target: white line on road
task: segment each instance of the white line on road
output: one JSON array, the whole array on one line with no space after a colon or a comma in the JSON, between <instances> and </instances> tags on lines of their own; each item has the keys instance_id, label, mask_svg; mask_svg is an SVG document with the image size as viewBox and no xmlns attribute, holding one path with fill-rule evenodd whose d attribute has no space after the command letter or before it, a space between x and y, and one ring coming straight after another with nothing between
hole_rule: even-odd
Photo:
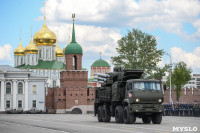
<instances>
[{"instance_id":1,"label":"white line on road","mask_svg":"<svg viewBox=\"0 0 200 133\"><path fill-rule=\"evenodd\" d=\"M55 123L60 124L64 124L76 126L82 127L95 128L106 129L115 131L128 132L132 132L130 133L135 132L135 131L126 130L113 128L109 128L102 126L94 126L82 125L69 123L65 123L53 121L40 120L26 119L25 120L37 121L44 122ZM172 132L170 130L156 129L149 128L139 127L133 127L139 129L143 129L157 131L161 131L162 132L163 131L168 132ZM21 118L11 118L14 119L23 119ZM125 124L124 127L126 128Z\"/></svg>"},{"instance_id":2,"label":"white line on road","mask_svg":"<svg viewBox=\"0 0 200 133\"><path fill-rule=\"evenodd\" d=\"M36 126L29 125L18 123L13 122L1 121L5 123L18 125L28 127L36 128L43 129L51 131L59 132L64 133L69 133L69 132L58 130L48 128Z\"/></svg>"}]
</instances>

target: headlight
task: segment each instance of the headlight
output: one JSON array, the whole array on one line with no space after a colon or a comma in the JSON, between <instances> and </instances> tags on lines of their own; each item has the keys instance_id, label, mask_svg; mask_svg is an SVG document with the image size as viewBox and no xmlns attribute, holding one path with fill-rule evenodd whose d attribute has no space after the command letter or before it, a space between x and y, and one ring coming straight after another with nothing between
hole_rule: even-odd
<instances>
[{"instance_id":1,"label":"headlight","mask_svg":"<svg viewBox=\"0 0 200 133\"><path fill-rule=\"evenodd\" d=\"M139 99L136 99L136 102L139 102Z\"/></svg>"},{"instance_id":2,"label":"headlight","mask_svg":"<svg viewBox=\"0 0 200 133\"><path fill-rule=\"evenodd\" d=\"M158 102L162 102L162 99L159 99Z\"/></svg>"}]
</instances>

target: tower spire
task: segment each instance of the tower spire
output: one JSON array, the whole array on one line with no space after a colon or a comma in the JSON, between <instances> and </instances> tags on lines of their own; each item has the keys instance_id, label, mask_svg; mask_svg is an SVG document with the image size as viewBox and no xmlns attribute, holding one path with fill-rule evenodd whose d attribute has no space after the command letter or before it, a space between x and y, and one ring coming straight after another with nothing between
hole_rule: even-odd
<instances>
[{"instance_id":1,"label":"tower spire","mask_svg":"<svg viewBox=\"0 0 200 133\"><path fill-rule=\"evenodd\" d=\"M20 29L20 44L21 42L21 27Z\"/></svg>"},{"instance_id":2,"label":"tower spire","mask_svg":"<svg viewBox=\"0 0 200 133\"><path fill-rule=\"evenodd\" d=\"M100 58L101 60L101 55L102 53L100 51Z\"/></svg>"},{"instance_id":3,"label":"tower spire","mask_svg":"<svg viewBox=\"0 0 200 133\"><path fill-rule=\"evenodd\" d=\"M44 23L46 23L46 19L45 12L45 6L46 2L44 0Z\"/></svg>"},{"instance_id":4,"label":"tower spire","mask_svg":"<svg viewBox=\"0 0 200 133\"><path fill-rule=\"evenodd\" d=\"M32 24L31 26L31 41L32 39Z\"/></svg>"},{"instance_id":5,"label":"tower spire","mask_svg":"<svg viewBox=\"0 0 200 133\"><path fill-rule=\"evenodd\" d=\"M70 42L75 43L76 43L75 33L74 24L75 12L73 15L72 13L73 23L72 36L72 41Z\"/></svg>"},{"instance_id":6,"label":"tower spire","mask_svg":"<svg viewBox=\"0 0 200 133\"><path fill-rule=\"evenodd\" d=\"M57 31L57 40L56 38L57 42L56 40L57 44L58 45L59 45L58 42L58 29Z\"/></svg>"},{"instance_id":7,"label":"tower spire","mask_svg":"<svg viewBox=\"0 0 200 133\"><path fill-rule=\"evenodd\" d=\"M70 44L70 26L69 29L69 43L67 44Z\"/></svg>"}]
</instances>

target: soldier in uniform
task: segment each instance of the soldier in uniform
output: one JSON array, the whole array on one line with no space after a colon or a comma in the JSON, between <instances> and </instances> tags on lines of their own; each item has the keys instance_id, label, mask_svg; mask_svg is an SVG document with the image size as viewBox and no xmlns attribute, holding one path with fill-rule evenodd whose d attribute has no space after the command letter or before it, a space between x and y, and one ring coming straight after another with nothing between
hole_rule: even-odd
<instances>
[{"instance_id":1,"label":"soldier in uniform","mask_svg":"<svg viewBox=\"0 0 200 133\"><path fill-rule=\"evenodd\" d=\"M200 106L198 102L197 109L197 117L200 117Z\"/></svg>"},{"instance_id":2,"label":"soldier in uniform","mask_svg":"<svg viewBox=\"0 0 200 133\"><path fill-rule=\"evenodd\" d=\"M191 104L189 105L190 111L190 116L193 116L193 105Z\"/></svg>"},{"instance_id":3,"label":"soldier in uniform","mask_svg":"<svg viewBox=\"0 0 200 133\"><path fill-rule=\"evenodd\" d=\"M179 108L180 110L180 116L184 115L183 114L183 104L180 104Z\"/></svg>"},{"instance_id":4,"label":"soldier in uniform","mask_svg":"<svg viewBox=\"0 0 200 133\"><path fill-rule=\"evenodd\" d=\"M193 116L196 117L197 115L197 110L196 103L194 103L193 108Z\"/></svg>"},{"instance_id":5,"label":"soldier in uniform","mask_svg":"<svg viewBox=\"0 0 200 133\"><path fill-rule=\"evenodd\" d=\"M187 116L188 116L189 109L189 105L187 104L185 104L184 115Z\"/></svg>"}]
</instances>

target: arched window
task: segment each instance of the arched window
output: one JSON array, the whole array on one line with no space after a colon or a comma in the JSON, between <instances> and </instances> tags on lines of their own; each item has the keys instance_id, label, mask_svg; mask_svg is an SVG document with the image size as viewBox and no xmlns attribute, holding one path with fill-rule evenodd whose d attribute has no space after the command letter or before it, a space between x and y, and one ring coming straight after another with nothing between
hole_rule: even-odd
<instances>
[{"instance_id":1,"label":"arched window","mask_svg":"<svg viewBox=\"0 0 200 133\"><path fill-rule=\"evenodd\" d=\"M23 64L23 58L21 58L21 64Z\"/></svg>"},{"instance_id":2,"label":"arched window","mask_svg":"<svg viewBox=\"0 0 200 133\"><path fill-rule=\"evenodd\" d=\"M39 50L39 58L41 58L41 50Z\"/></svg>"},{"instance_id":3,"label":"arched window","mask_svg":"<svg viewBox=\"0 0 200 133\"><path fill-rule=\"evenodd\" d=\"M49 59L50 57L49 50L47 48L46 54L46 58Z\"/></svg>"},{"instance_id":4,"label":"arched window","mask_svg":"<svg viewBox=\"0 0 200 133\"><path fill-rule=\"evenodd\" d=\"M9 82L7 83L6 84L6 94L11 94L11 83Z\"/></svg>"},{"instance_id":5,"label":"arched window","mask_svg":"<svg viewBox=\"0 0 200 133\"><path fill-rule=\"evenodd\" d=\"M18 94L23 94L23 85L20 81L18 84Z\"/></svg>"},{"instance_id":6,"label":"arched window","mask_svg":"<svg viewBox=\"0 0 200 133\"><path fill-rule=\"evenodd\" d=\"M75 56L73 56L73 70L77 70L77 57Z\"/></svg>"}]
</instances>

